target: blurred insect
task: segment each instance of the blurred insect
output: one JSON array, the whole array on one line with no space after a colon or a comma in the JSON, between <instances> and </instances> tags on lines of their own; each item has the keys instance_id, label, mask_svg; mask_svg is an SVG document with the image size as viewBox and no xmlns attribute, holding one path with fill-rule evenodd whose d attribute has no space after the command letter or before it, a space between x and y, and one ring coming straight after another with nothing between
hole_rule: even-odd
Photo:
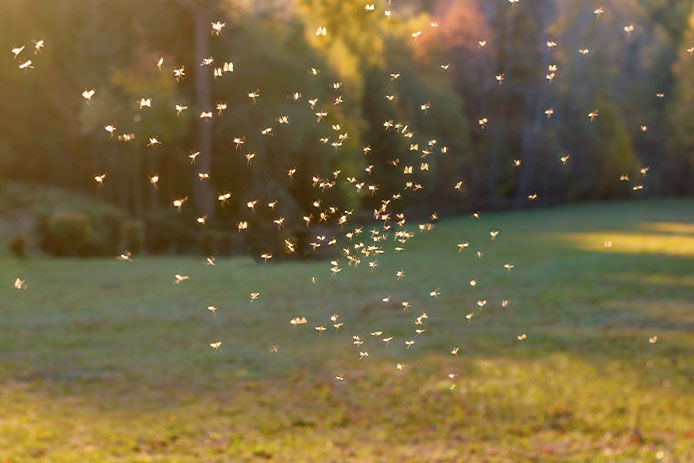
<instances>
[{"instance_id":1,"label":"blurred insect","mask_svg":"<svg viewBox=\"0 0 694 463\"><path fill-rule=\"evenodd\" d=\"M224 205L228 204L228 201L231 196L231 193L227 192L228 193L225 193L218 195L217 199L220 203L220 207L224 207Z\"/></svg>"},{"instance_id":2,"label":"blurred insect","mask_svg":"<svg viewBox=\"0 0 694 463\"><path fill-rule=\"evenodd\" d=\"M105 178L106 178L106 174L102 174L94 176L94 179L100 188L103 187L103 183Z\"/></svg>"},{"instance_id":3,"label":"blurred insect","mask_svg":"<svg viewBox=\"0 0 694 463\"><path fill-rule=\"evenodd\" d=\"M226 23L221 21L216 21L211 23L211 34L214 35L219 36L222 32L225 27L226 27Z\"/></svg>"},{"instance_id":4,"label":"blurred insect","mask_svg":"<svg viewBox=\"0 0 694 463\"><path fill-rule=\"evenodd\" d=\"M291 324L296 327L296 326L307 323L307 321L305 317L295 317L290 320L290 324Z\"/></svg>"},{"instance_id":5,"label":"blurred insect","mask_svg":"<svg viewBox=\"0 0 694 463\"><path fill-rule=\"evenodd\" d=\"M133 261L132 257L132 253L129 251L125 251L125 252L116 256L116 260L120 262L131 262Z\"/></svg>"},{"instance_id":6,"label":"blurred insect","mask_svg":"<svg viewBox=\"0 0 694 463\"><path fill-rule=\"evenodd\" d=\"M25 46L20 46L22 47L15 47L11 49L11 53L13 54L13 59L16 59L21 52L25 49Z\"/></svg>"},{"instance_id":7,"label":"blurred insect","mask_svg":"<svg viewBox=\"0 0 694 463\"><path fill-rule=\"evenodd\" d=\"M630 34L634 31L634 25L628 25L624 27L624 31L626 32L627 36L627 38L630 38Z\"/></svg>"},{"instance_id":8,"label":"blurred insect","mask_svg":"<svg viewBox=\"0 0 694 463\"><path fill-rule=\"evenodd\" d=\"M526 340L527 339L527 335L526 334L522 334L518 336L517 335L517 339L520 341Z\"/></svg>"},{"instance_id":9,"label":"blurred insect","mask_svg":"<svg viewBox=\"0 0 694 463\"><path fill-rule=\"evenodd\" d=\"M89 89L91 90L84 90L81 95L87 102L87 103L91 103L93 97L95 93L95 90L93 89Z\"/></svg>"},{"instance_id":10,"label":"blurred insect","mask_svg":"<svg viewBox=\"0 0 694 463\"><path fill-rule=\"evenodd\" d=\"M29 287L28 286L25 281L17 277L14 282L13 285L14 288L18 290L25 290Z\"/></svg>"},{"instance_id":11,"label":"blurred insect","mask_svg":"<svg viewBox=\"0 0 694 463\"><path fill-rule=\"evenodd\" d=\"M219 349L222 343L222 341L215 341L217 342L212 342L209 344L212 349L217 350Z\"/></svg>"},{"instance_id":12,"label":"blurred insect","mask_svg":"<svg viewBox=\"0 0 694 463\"><path fill-rule=\"evenodd\" d=\"M173 73L177 82L180 82L185 76L185 70L184 66L179 67L181 68L175 69L174 68Z\"/></svg>"},{"instance_id":13,"label":"blurred insect","mask_svg":"<svg viewBox=\"0 0 694 463\"><path fill-rule=\"evenodd\" d=\"M184 203L188 200L188 196L179 199L176 199L172 202L173 206L177 209L179 213L181 212L181 208Z\"/></svg>"},{"instance_id":14,"label":"blurred insect","mask_svg":"<svg viewBox=\"0 0 694 463\"><path fill-rule=\"evenodd\" d=\"M176 274L175 273L173 283L175 284L179 284L189 279L190 277L186 275Z\"/></svg>"}]
</instances>

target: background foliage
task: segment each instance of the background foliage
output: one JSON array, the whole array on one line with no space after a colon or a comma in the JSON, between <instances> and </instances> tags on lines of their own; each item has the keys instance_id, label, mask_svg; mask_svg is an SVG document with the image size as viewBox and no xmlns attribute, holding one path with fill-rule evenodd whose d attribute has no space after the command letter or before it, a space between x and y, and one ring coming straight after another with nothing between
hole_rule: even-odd
<instances>
[{"instance_id":1,"label":"background foliage","mask_svg":"<svg viewBox=\"0 0 694 463\"><path fill-rule=\"evenodd\" d=\"M0 63L0 178L31 185L47 184L113 203L124 216L140 220L146 229L146 250L161 252L191 248L183 243L201 234L191 225L194 214L210 212L210 228L229 232L241 220L251 220L244 205L249 198L280 199L281 213L295 218L311 213L311 174L326 177L338 169L346 176L364 176L363 168L374 165L370 180L385 194L400 192L402 165L420 162L404 141L384 131L385 120L405 121L420 140L435 140L449 149L445 156L435 150L430 172L415 172L414 181L426 174L428 187L407 203L411 213L447 212L528 206L527 195L537 193L541 204L642 195L693 194L694 18L690 0L614 0L599 2L539 0L510 8L506 1L400 0L391 4L394 12L390 19L381 14L387 3L378 2L375 14L365 13L363 3L332 0L259 1L217 0L89 1L6 0L3 4L1 47L10 48L42 38L47 44L29 72L21 72L10 55ZM196 20L208 27L211 18L227 21L223 35L205 40L207 55L234 63L235 71L215 80L208 72L209 103L226 102L229 108L202 130L196 116L204 108L196 107L196 81L201 74L196 49ZM294 91L328 104L337 96L332 84L342 81L343 104L330 106L327 124L316 124L314 115L288 98ZM210 170L209 186L201 188L187 155L200 149L201 131L209 131L210 152L201 154ZM359 211L376 205L368 194L356 196L339 185L328 198L338 206ZM338 123L349 136L338 150L317 140L334 135L329 126ZM133 143L116 143L102 128L109 123L137 136ZM189 195L196 207L177 216L170 201ZM281 115L289 115L290 126L276 126L271 137L258 133ZM229 206L212 210L212 198L225 191L233 194ZM93 86L99 96L87 106L78 93ZM152 97L152 109L139 112L136 100ZM93 176L108 171L106 187L97 189ZM187 77L176 83L171 70L184 65ZM114 233L114 245L88 248L109 253L122 242ZM324 40L316 40L314 30L324 24L330 32ZM147 149L148 137L156 134L164 143ZM558 66L552 84L546 79L549 64ZM174 104L186 104L192 109L177 117ZM232 139L246 136L244 150L236 150ZM160 175L159 189L153 189L147 176ZM254 104L246 95L257 88L262 94ZM285 172L297 166L297 180L291 183ZM585 115L599 108L599 118L592 124ZM166 60L162 72L154 64L160 55ZM250 166L243 155L251 151L257 154ZM602 5L606 13L596 18L593 9ZM476 122L484 116L490 121L485 129ZM630 23L636 26L629 35L622 28ZM388 166L395 157L403 161L398 167ZM618 181L623 174L630 174L631 183ZM410 35L415 30L425 31L414 41ZM645 186L644 191L631 191L637 182ZM568 154L571 158L565 167L559 157ZM395 82L387 78L394 71L401 75ZM461 194L451 188L462 179ZM261 239L274 231L260 228ZM309 75L310 68L321 69L318 76ZM555 110L551 119L544 115L547 108ZM644 179L638 170L650 167ZM503 86L494 77L503 73Z\"/></svg>"}]
</instances>

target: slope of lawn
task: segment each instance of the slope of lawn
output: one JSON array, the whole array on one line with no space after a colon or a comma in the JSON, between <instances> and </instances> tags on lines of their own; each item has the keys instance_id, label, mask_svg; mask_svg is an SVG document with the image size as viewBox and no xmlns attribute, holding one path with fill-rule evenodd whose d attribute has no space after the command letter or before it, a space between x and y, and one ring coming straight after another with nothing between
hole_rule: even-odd
<instances>
[{"instance_id":1,"label":"slope of lawn","mask_svg":"<svg viewBox=\"0 0 694 463\"><path fill-rule=\"evenodd\" d=\"M505 213L447 219L409 241L402 252L378 256L378 268L369 270L367 257L355 268L340 259L341 272L333 276L326 261L257 264L249 258L218 259L214 268L197 257L135 257L131 264L109 259L0 258L0 462L229 462L260 461L297 462L527 462L694 462L694 200L652 200ZM11 288L16 276L26 279L26 291ZM337 333L329 317L335 313L344 324ZM174 286L174 273L189 275L190 279ZM288 321L306 316L308 323L294 328ZM210 349L209 342L222 340L219 350ZM354 346L352 336L358 335L365 344ZM251 303L249 293L260 292L259 299ZM471 243L459 253L457 243ZM428 317L415 325L423 311Z\"/></svg>"}]
</instances>

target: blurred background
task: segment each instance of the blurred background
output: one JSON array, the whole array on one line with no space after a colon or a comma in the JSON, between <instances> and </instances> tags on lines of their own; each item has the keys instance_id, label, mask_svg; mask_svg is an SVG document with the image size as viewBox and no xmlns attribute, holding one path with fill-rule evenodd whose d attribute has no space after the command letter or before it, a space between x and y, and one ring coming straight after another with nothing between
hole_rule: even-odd
<instances>
[{"instance_id":1,"label":"blurred background","mask_svg":"<svg viewBox=\"0 0 694 463\"><path fill-rule=\"evenodd\" d=\"M505 1L403 0L379 2L370 14L362 3L337 0L93 0L89 1L3 0L1 45L6 51L25 43L24 57L0 59L0 213L13 219L0 233L16 255L39 250L56 255L109 255L126 250L155 253L200 252L222 255L277 248L288 234L306 243L300 217L311 214L316 196L311 177L329 178L334 170L378 186L384 198L403 190L402 166L414 163L413 182L426 178L426 188L406 198L409 216L445 215L469 211L549 206L577 201L694 194L694 19L691 0L532 0L517 8ZM324 200L364 218L381 201L364 191L358 195L340 182L324 194ZM245 203L254 199L279 201L277 214L289 218L280 234L263 213L251 214ZM385 121L406 124L419 150L384 129ZM46 44L25 72L16 68L41 38ZM221 36L209 34L212 19L226 23ZM348 132L339 147L318 140ZM190 198L179 215L171 203L175 198ZM247 220L254 233L237 234L237 223ZM93 102L87 105L79 93L95 88ZM420 157L429 153L431 164L428 171L420 170ZM222 208L215 198L228 192L233 198ZM322 107L328 114L320 125L314 113ZM206 229L195 223L195 216L208 216ZM151 108L140 109L139 99L151 97ZM212 120L199 120L200 111L213 111ZM228 105L220 118L215 108L219 102ZM319 25L327 28L326 37L315 37ZM233 63L233 72L219 72L224 63ZM172 71L183 67L186 74L177 80ZM263 136L260 129L273 126L272 136ZM109 123L117 128L114 136L103 129ZM107 173L101 188L93 177ZM211 56L215 63L202 67L202 60ZM190 108L177 116L176 104ZM188 155L201 151L193 166ZM198 173L209 172L209 179L201 182ZM240 148L232 141L240 136L245 142ZM291 124L276 124L286 114ZM247 96L258 89L260 96L253 100ZM308 99L320 101L311 111ZM149 147L151 136L162 142ZM286 173L296 167L294 181ZM155 189L150 177L160 177ZM587 115L598 110L595 122Z\"/></svg>"},{"instance_id":2,"label":"blurred background","mask_svg":"<svg viewBox=\"0 0 694 463\"><path fill-rule=\"evenodd\" d=\"M694 457L694 0L0 0L0 219L0 463L368 462L693 463Z\"/></svg>"}]
</instances>

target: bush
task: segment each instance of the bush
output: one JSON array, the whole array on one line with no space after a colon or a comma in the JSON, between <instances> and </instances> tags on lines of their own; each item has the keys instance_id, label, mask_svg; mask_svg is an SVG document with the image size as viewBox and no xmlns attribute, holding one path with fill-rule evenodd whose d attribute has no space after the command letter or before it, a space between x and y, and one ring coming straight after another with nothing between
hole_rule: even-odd
<instances>
[{"instance_id":1,"label":"bush","mask_svg":"<svg viewBox=\"0 0 694 463\"><path fill-rule=\"evenodd\" d=\"M85 214L77 213L59 213L50 217L40 229L43 233L40 244L42 249L49 254L60 256L65 256L84 255L88 252L89 246L94 234L92 225L89 219Z\"/></svg>"},{"instance_id":2,"label":"bush","mask_svg":"<svg viewBox=\"0 0 694 463\"><path fill-rule=\"evenodd\" d=\"M175 213L173 214L163 212L159 212L148 215L146 219L146 247L149 252L156 254L189 252L193 251L198 243L195 235L191 228L182 223Z\"/></svg>"},{"instance_id":3,"label":"bush","mask_svg":"<svg viewBox=\"0 0 694 463\"><path fill-rule=\"evenodd\" d=\"M121 224L120 233L120 241L123 249L127 250L133 253L141 253L145 244L146 238L145 223L136 219L127 219Z\"/></svg>"},{"instance_id":4,"label":"bush","mask_svg":"<svg viewBox=\"0 0 694 463\"><path fill-rule=\"evenodd\" d=\"M8 249L17 257L25 257L27 250L27 241L23 235L17 234L10 239L7 244Z\"/></svg>"},{"instance_id":5,"label":"bush","mask_svg":"<svg viewBox=\"0 0 694 463\"><path fill-rule=\"evenodd\" d=\"M245 234L219 230L204 230L199 234L198 241L199 246L202 253L207 256L228 256L246 251L245 240Z\"/></svg>"}]
</instances>

